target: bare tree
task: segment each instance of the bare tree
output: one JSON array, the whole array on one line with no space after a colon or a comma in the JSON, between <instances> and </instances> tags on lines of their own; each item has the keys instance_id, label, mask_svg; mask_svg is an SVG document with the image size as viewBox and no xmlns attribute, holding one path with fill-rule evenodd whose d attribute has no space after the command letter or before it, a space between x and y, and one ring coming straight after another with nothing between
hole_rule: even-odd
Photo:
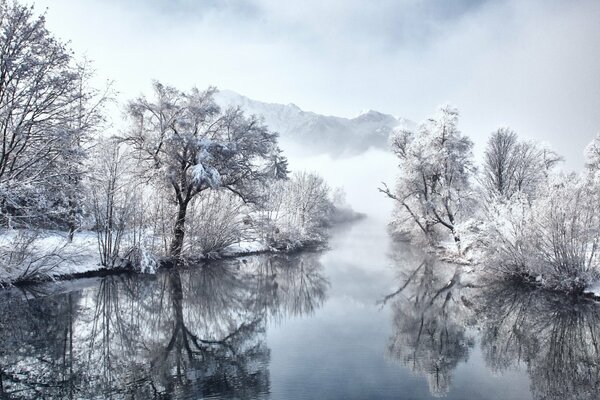
<instances>
[{"instance_id":1,"label":"bare tree","mask_svg":"<svg viewBox=\"0 0 600 400\"><path fill-rule=\"evenodd\" d=\"M133 212L135 191L135 186L128 175L131 170L130 160L123 146L112 138L98 144L95 154L95 161L90 179L90 188L91 206L99 249L101 264L107 267L114 267L118 262L121 255L121 246Z\"/></svg>"},{"instance_id":2,"label":"bare tree","mask_svg":"<svg viewBox=\"0 0 600 400\"><path fill-rule=\"evenodd\" d=\"M508 128L500 128L489 138L485 154L483 177L483 184L490 197L499 196L505 199L510 199L517 193L522 193L528 196L530 200L534 198L547 180L550 172L562 158L555 152L542 145L532 141L525 141L519 140L517 134Z\"/></svg>"},{"instance_id":3,"label":"bare tree","mask_svg":"<svg viewBox=\"0 0 600 400\"><path fill-rule=\"evenodd\" d=\"M514 189L515 183L516 167L518 162L517 139L516 133L507 128L500 128L490 136L485 152L484 169L484 185L488 191L494 191L503 196L510 197Z\"/></svg>"},{"instance_id":4,"label":"bare tree","mask_svg":"<svg viewBox=\"0 0 600 400\"><path fill-rule=\"evenodd\" d=\"M145 175L154 175L155 183L162 187L166 196L176 204L177 210L169 251L170 257L180 257L183 246L188 205L199 194L211 189L222 188L238 196L246 203L256 203L262 201L259 189L273 179L283 178L287 172L285 160L281 156L277 144L277 135L269 131L256 116L246 117L239 108L232 108L222 111L212 98L216 90L212 88L202 91L195 88L185 93L155 81L154 86L155 100L140 97L129 104L129 113L131 124L126 140L133 145L146 168Z\"/></svg>"}]
</instances>

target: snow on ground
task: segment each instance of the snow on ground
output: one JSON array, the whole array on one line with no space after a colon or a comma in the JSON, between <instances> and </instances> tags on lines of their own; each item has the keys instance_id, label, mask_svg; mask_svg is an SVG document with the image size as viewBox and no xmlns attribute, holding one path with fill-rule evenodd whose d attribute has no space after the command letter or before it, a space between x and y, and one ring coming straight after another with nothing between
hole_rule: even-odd
<instances>
[{"instance_id":1,"label":"snow on ground","mask_svg":"<svg viewBox=\"0 0 600 400\"><path fill-rule=\"evenodd\" d=\"M82 232L75 235L73 241L69 242L67 233L58 231L32 231L12 229L0 231L0 283L8 283L32 278L36 275L44 279L56 279L63 275L70 275L88 272L100 269L98 249L95 233L91 232Z\"/></svg>"},{"instance_id":2,"label":"snow on ground","mask_svg":"<svg viewBox=\"0 0 600 400\"><path fill-rule=\"evenodd\" d=\"M56 280L82 274L100 271L104 269L100 262L99 251L96 233L91 231L76 232L72 242L68 242L68 233L59 231L32 231L12 229L0 231L0 286L24 280ZM205 255L209 258L233 257L269 251L269 247L260 241L246 240L230 245L218 253Z\"/></svg>"}]
</instances>

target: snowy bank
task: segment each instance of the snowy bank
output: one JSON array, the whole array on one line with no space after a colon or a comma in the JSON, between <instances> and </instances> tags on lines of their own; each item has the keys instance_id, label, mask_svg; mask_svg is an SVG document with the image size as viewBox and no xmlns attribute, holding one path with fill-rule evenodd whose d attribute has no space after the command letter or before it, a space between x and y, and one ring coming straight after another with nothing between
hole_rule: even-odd
<instances>
[{"instance_id":1,"label":"snowy bank","mask_svg":"<svg viewBox=\"0 0 600 400\"><path fill-rule=\"evenodd\" d=\"M53 231L40 231L10 229L0 232L0 284L5 285L20 282L55 280L65 276L88 273L102 268L99 264L98 247L96 237L93 232L83 232L78 234L69 242L67 232Z\"/></svg>"},{"instance_id":2,"label":"snowy bank","mask_svg":"<svg viewBox=\"0 0 600 400\"><path fill-rule=\"evenodd\" d=\"M100 276L129 272L154 273L154 269L135 268L130 261L124 259L116 267L110 268L101 266L96 233L91 231L83 231L75 234L71 242L66 231L38 231L10 229L0 231L0 287L5 287L13 285L22 285L36 282L53 281ZM260 240L241 240L222 249L205 254L200 254L196 257L189 257L190 260L208 260L239 257L256 254L265 253L291 252L324 245L326 243L300 242L296 243L293 247L269 245ZM162 263L168 259L151 257Z\"/></svg>"}]
</instances>

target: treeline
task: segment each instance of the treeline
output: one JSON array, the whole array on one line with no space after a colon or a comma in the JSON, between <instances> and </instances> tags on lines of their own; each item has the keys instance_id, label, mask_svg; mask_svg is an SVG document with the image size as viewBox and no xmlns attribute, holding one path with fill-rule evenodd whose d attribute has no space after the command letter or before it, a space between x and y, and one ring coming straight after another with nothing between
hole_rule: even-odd
<instances>
[{"instance_id":1,"label":"treeline","mask_svg":"<svg viewBox=\"0 0 600 400\"><path fill-rule=\"evenodd\" d=\"M36 16L33 9L12 1L0 0L0 224L5 228L0 245L1 280L28 279L54 268L65 259L64 245L37 246L36 230L68 232L69 242L81 231L94 232L102 266L108 267L133 267L150 271L163 258L214 256L234 243L253 242L255 249L293 249L325 240L325 228L334 217L335 207L330 189L320 176L312 173L289 174L287 161L278 145L277 134L269 130L258 116L245 114L240 108L221 109L214 101L215 89L182 91L155 81L152 94L128 101L123 130L115 131L106 117L106 105L112 101L110 84L103 90L97 90L89 83L93 75L87 62L79 63L70 50L46 29L44 16Z\"/></svg>"},{"instance_id":2,"label":"treeline","mask_svg":"<svg viewBox=\"0 0 600 400\"><path fill-rule=\"evenodd\" d=\"M401 129L395 132L391 139L391 147L399 162L400 174L395 188L391 189L384 185L380 190L396 202L395 214L391 225L394 232L406 239L425 242L448 257L458 261L481 262L487 271L501 278L531 281L549 288L581 293L586 287L600 278L600 259L598 252L600 233L600 137L596 137L585 151L586 163L585 170L579 173L563 173L556 168L563 158L543 144L521 139L510 128L500 128L491 135L488 141L483 162L479 168L475 165L472 152L473 142L458 130L458 111L450 107L444 107L414 131Z\"/></svg>"}]
</instances>

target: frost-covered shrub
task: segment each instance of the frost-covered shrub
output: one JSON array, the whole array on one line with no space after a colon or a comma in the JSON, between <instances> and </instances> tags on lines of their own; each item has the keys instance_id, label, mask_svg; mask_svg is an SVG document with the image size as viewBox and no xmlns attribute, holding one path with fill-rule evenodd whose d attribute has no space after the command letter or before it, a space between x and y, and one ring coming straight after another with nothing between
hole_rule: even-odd
<instances>
[{"instance_id":1,"label":"frost-covered shrub","mask_svg":"<svg viewBox=\"0 0 600 400\"><path fill-rule=\"evenodd\" d=\"M531 261L532 251L531 244L527 238L532 225L532 211L526 195L517 194L509 200L501 196L492 197L486 205L486 219L480 238L484 251L485 263L493 272L505 277L512 276L522 276L527 274L527 268Z\"/></svg>"},{"instance_id":2,"label":"frost-covered shrub","mask_svg":"<svg viewBox=\"0 0 600 400\"><path fill-rule=\"evenodd\" d=\"M597 250L600 234L600 215L598 190L586 180L572 175L565 177L557 178L548 184L539 198L530 203L521 196L509 201L504 199L490 207L489 219L484 240L486 247L486 265L492 270L504 276L523 277L534 279L550 288L575 292L581 291L590 283L600 278L600 260Z\"/></svg>"},{"instance_id":3,"label":"frost-covered shrub","mask_svg":"<svg viewBox=\"0 0 600 400\"><path fill-rule=\"evenodd\" d=\"M331 193L332 210L328 218L328 223L332 225L341 224L358 220L366 217L366 215L353 209L346 200L346 193L342 187L336 187Z\"/></svg>"},{"instance_id":4,"label":"frost-covered shrub","mask_svg":"<svg viewBox=\"0 0 600 400\"><path fill-rule=\"evenodd\" d=\"M46 278L67 259L67 255L64 250L65 243L62 244L54 242L44 242L37 231L31 230L10 230L2 232L0 236L0 282L14 282L18 281L42 279Z\"/></svg>"},{"instance_id":5,"label":"frost-covered shrub","mask_svg":"<svg viewBox=\"0 0 600 400\"><path fill-rule=\"evenodd\" d=\"M127 255L127 260L130 262L133 269L138 272L150 274L154 274L158 269L160 265L160 258L158 257L142 245L138 245L131 248Z\"/></svg>"},{"instance_id":6,"label":"frost-covered shrub","mask_svg":"<svg viewBox=\"0 0 600 400\"><path fill-rule=\"evenodd\" d=\"M588 283L598 278L600 271L600 259L597 251L598 241L600 237L600 209L598 205L598 191L583 181L573 176L552 184L546 196L542 196L534 205L533 210L536 221L533 231L533 243L542 261L539 272L542 278L546 279L551 286L576 290L582 289Z\"/></svg>"}]
</instances>

